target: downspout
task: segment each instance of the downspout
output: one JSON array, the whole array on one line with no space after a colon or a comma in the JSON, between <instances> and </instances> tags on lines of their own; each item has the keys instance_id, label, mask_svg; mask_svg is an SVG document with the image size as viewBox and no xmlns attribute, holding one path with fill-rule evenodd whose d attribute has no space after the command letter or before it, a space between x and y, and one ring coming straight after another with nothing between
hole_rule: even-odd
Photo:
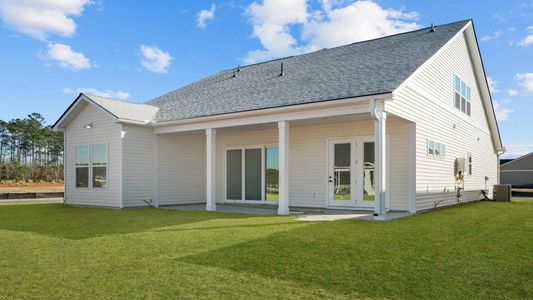
<instances>
[{"instance_id":1,"label":"downspout","mask_svg":"<svg viewBox=\"0 0 533 300\"><path fill-rule=\"evenodd\" d=\"M504 148L501 149L496 151L497 157L497 182L496 182L499 186L500 182L500 156L504 154L506 151L506 149Z\"/></svg>"},{"instance_id":2,"label":"downspout","mask_svg":"<svg viewBox=\"0 0 533 300\"><path fill-rule=\"evenodd\" d=\"M374 121L375 157L374 172L378 171L377 181L375 183L375 200L374 219L384 220L386 196L385 194L386 188L386 159L385 155L386 139L385 127L386 113L383 111L378 112L377 104L375 99L370 99L369 103L371 116ZM374 175L375 181L377 176Z\"/></svg>"}]
</instances>

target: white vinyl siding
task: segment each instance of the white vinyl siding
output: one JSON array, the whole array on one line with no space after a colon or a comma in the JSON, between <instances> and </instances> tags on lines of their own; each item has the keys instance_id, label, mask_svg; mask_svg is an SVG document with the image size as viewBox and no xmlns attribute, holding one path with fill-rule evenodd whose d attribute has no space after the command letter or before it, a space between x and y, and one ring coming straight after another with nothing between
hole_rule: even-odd
<instances>
[{"instance_id":1,"label":"white vinyl siding","mask_svg":"<svg viewBox=\"0 0 533 300\"><path fill-rule=\"evenodd\" d=\"M206 199L205 152L205 134L163 134L159 136L158 155L159 159L158 164L159 174L159 197L160 205L168 205L194 203L205 203Z\"/></svg>"},{"instance_id":2,"label":"white vinyl siding","mask_svg":"<svg viewBox=\"0 0 533 300\"><path fill-rule=\"evenodd\" d=\"M79 114L70 122L66 129L66 143L65 147L66 155L66 182L65 191L67 204L82 205L104 206L109 207L120 207L121 202L120 189L121 182L120 173L120 164L121 160L120 147L120 125L113 123L111 118L103 111L91 105L85 103ZM75 147L78 145L92 145L95 144L108 144L107 188L75 188ZM92 122L93 126L89 129L85 128L85 125ZM90 176L88 180L93 180Z\"/></svg>"},{"instance_id":3,"label":"white vinyl siding","mask_svg":"<svg viewBox=\"0 0 533 300\"><path fill-rule=\"evenodd\" d=\"M368 119L359 121L320 121L313 124L299 124L295 122L291 123L289 136L289 206L314 207L327 207L327 153L328 139L332 138L364 136L373 136L373 121ZM391 117L387 122L387 130L390 152L388 150L390 179L389 185L391 209L396 210L408 210L408 201L409 195L407 169L408 171L408 123ZM224 176L224 153L226 148L237 147L245 145L256 146L278 144L278 130L273 124L271 129L251 130L217 130L217 202L223 202L225 189Z\"/></svg>"},{"instance_id":4,"label":"white vinyl siding","mask_svg":"<svg viewBox=\"0 0 533 300\"><path fill-rule=\"evenodd\" d=\"M473 176L465 176L465 199L479 198L479 191L487 186L490 190L497 181L497 156L494 152L494 147L481 97L464 35L460 34L429 63L404 86L395 92L394 100L386 103L386 110L406 119L416 122L416 135L417 151L416 174L417 210L423 210L433 207L433 200L446 199L441 205L454 204L455 192L454 162L456 157L467 157L467 153L471 152L477 162L473 166ZM454 107L454 75L457 75L471 87L471 118ZM436 159L427 155L427 139L433 139L446 145L444 159ZM485 176L489 176L489 180L485 183ZM453 196L443 196L449 192Z\"/></svg>"},{"instance_id":5,"label":"white vinyl siding","mask_svg":"<svg viewBox=\"0 0 533 300\"><path fill-rule=\"evenodd\" d=\"M154 162L154 136L151 128L141 127L138 126L122 125L124 173L124 207L148 206L145 201L153 200L154 196L153 184L154 172L153 168Z\"/></svg>"}]
</instances>

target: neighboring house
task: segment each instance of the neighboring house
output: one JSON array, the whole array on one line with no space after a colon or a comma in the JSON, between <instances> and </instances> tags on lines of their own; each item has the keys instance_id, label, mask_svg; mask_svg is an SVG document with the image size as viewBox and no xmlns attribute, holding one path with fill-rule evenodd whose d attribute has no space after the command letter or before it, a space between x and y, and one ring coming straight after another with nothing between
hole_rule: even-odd
<instances>
[{"instance_id":1,"label":"neighboring house","mask_svg":"<svg viewBox=\"0 0 533 300\"><path fill-rule=\"evenodd\" d=\"M500 180L502 184L510 184L513 186L533 186L533 152L510 161L501 165L500 168Z\"/></svg>"},{"instance_id":2,"label":"neighboring house","mask_svg":"<svg viewBox=\"0 0 533 300\"><path fill-rule=\"evenodd\" d=\"M500 166L514 160L515 159L500 159Z\"/></svg>"},{"instance_id":3,"label":"neighboring house","mask_svg":"<svg viewBox=\"0 0 533 300\"><path fill-rule=\"evenodd\" d=\"M116 207L146 206L150 200L156 206L205 202L207 210L214 211L217 203L265 203L277 205L279 214L288 214L289 206L373 210L379 218L389 211L417 212L431 209L437 202L441 206L457 204L457 188L463 188L461 201L480 200L480 191L497 183L499 154L503 151L493 107L472 22L468 20L419 30L223 71L145 103L137 104L80 94L53 127L65 132L65 204ZM456 176L459 166L464 166L463 176Z\"/></svg>"}]
</instances>

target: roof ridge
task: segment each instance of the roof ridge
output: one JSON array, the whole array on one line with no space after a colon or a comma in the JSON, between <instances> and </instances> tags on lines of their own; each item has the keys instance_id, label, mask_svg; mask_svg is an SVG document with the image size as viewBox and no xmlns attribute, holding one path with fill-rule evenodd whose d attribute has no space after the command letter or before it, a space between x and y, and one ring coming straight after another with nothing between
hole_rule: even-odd
<instances>
[{"instance_id":1,"label":"roof ridge","mask_svg":"<svg viewBox=\"0 0 533 300\"><path fill-rule=\"evenodd\" d=\"M128 101L120 99L113 98L102 96L97 95L88 93L79 93L93 100L91 97L96 97L108 100L117 101L115 102L120 102L128 104L141 105L150 105L145 102L143 103ZM153 106L152 104L151 106Z\"/></svg>"},{"instance_id":2,"label":"roof ridge","mask_svg":"<svg viewBox=\"0 0 533 300\"><path fill-rule=\"evenodd\" d=\"M460 31L471 24L471 18L438 26L436 32L430 33L431 26L372 39L315 51L295 56L285 57L240 67L245 72L235 79L231 79L232 68L216 72L145 102L145 104L161 108L156 119L161 122L180 119L234 112L300 104L373 94L381 94L391 92ZM281 76L276 67L279 63L285 61L290 65L294 64L294 71Z\"/></svg>"},{"instance_id":3,"label":"roof ridge","mask_svg":"<svg viewBox=\"0 0 533 300\"><path fill-rule=\"evenodd\" d=\"M432 28L432 26L425 27L409 31L400 32L393 34L360 41L354 42L347 44L340 45L328 48L324 48L304 53L282 57L260 62L250 64L246 65L239 65L240 68L244 68L259 65L268 63L301 56L312 54L320 51L340 48L363 43L371 42L383 39L421 31L427 30ZM439 25L434 25L435 28L452 25L454 24L473 21L470 17L469 19L465 19L458 21L448 23ZM236 68L228 68L230 69L225 69L217 73L230 71Z\"/></svg>"}]
</instances>

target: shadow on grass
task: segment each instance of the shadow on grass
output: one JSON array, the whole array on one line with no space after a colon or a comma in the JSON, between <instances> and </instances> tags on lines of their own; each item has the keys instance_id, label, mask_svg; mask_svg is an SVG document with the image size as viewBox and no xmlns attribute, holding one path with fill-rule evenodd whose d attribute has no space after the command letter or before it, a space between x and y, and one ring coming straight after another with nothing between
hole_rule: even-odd
<instances>
[{"instance_id":1,"label":"shadow on grass","mask_svg":"<svg viewBox=\"0 0 533 300\"><path fill-rule=\"evenodd\" d=\"M241 219L262 216L221 213L210 213L199 211L186 211L151 209L147 208L118 210L99 208L85 208L66 206L62 204L29 204L27 205L4 205L0 207L0 229L25 232L31 232L48 236L72 239L82 239L117 234L123 234L141 232L154 229L218 219Z\"/></svg>"},{"instance_id":2,"label":"shadow on grass","mask_svg":"<svg viewBox=\"0 0 533 300\"><path fill-rule=\"evenodd\" d=\"M522 297L528 293L527 278L509 280L505 274L529 274L520 259L513 261L509 255L525 245L533 245L532 241L526 237L528 228L523 226L523 218L527 216L528 212L520 211L520 207L510 208L507 214L502 211L504 205L485 203L464 207L458 207L385 223L357 221L342 221L314 224L276 233L259 239L184 257L179 260L187 263L259 275L264 277L290 281L303 287L314 288L318 287L339 293L347 297L372 297L419 298L448 297L452 298L505 297ZM509 232L503 228L514 228L514 232ZM529 206L529 213L533 211ZM496 245L492 241L499 241Z\"/></svg>"}]
</instances>

